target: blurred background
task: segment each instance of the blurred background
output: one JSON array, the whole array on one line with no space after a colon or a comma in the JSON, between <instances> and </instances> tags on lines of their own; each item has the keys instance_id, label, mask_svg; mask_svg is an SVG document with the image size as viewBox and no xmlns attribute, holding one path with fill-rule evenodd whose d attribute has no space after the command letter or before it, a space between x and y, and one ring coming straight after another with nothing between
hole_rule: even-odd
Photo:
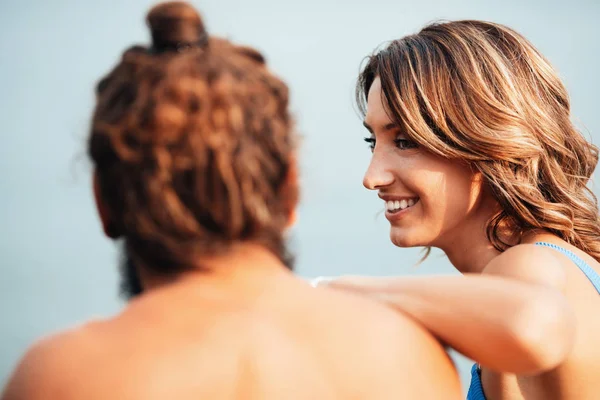
<instances>
[{"instance_id":1,"label":"blurred background","mask_svg":"<svg viewBox=\"0 0 600 400\"><path fill-rule=\"evenodd\" d=\"M361 61L381 43L414 32L428 22L443 19L484 19L506 24L527 36L555 66L571 94L574 121L597 145L600 138L600 118L596 97L600 91L597 65L600 61L600 2L596 0L505 0L501 1L443 0L346 0L207 0L191 2L203 13L209 32L258 48L266 55L270 65L291 87L293 110L304 138L301 151L303 195L299 221L292 235L293 247L298 255L297 273L302 276L350 274L394 275L456 273L442 254L436 252L421 266L413 267L420 256L419 249L397 249L388 241L388 224L381 212L381 201L362 187L361 180L371 154L362 139L366 134L353 102L353 89ZM90 166L85 157L85 140L93 103L93 88L98 78L114 65L123 50L134 43L150 43L143 17L155 0L1 0L0 11L0 388L27 347L37 338L94 317L115 314L124 304L118 295L117 250L112 243L103 237L93 204ZM455 356L464 384L468 381L469 360Z\"/></svg>"}]
</instances>

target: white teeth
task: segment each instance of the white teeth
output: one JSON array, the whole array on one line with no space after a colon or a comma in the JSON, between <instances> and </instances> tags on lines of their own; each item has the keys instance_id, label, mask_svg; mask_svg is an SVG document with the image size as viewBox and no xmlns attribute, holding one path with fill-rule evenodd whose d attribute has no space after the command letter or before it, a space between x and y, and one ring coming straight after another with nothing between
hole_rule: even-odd
<instances>
[{"instance_id":1,"label":"white teeth","mask_svg":"<svg viewBox=\"0 0 600 400\"><path fill-rule=\"evenodd\" d=\"M418 199L409 199L397 200L393 201L391 200L386 202L385 205L386 210L389 211L393 212L394 211L403 210L414 205Z\"/></svg>"}]
</instances>

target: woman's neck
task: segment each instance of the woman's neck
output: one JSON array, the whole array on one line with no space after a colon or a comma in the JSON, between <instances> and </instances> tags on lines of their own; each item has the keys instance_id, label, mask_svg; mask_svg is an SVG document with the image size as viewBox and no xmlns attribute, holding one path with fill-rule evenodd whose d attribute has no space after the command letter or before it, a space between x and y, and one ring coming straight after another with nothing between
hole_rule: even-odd
<instances>
[{"instance_id":1,"label":"woman's neck","mask_svg":"<svg viewBox=\"0 0 600 400\"><path fill-rule=\"evenodd\" d=\"M489 194L483 198L477 210L468 218L450 232L446 233L445 238L436 246L443 250L454 267L462 273L481 273L491 260L501 254L488 239L487 228L493 217L501 210L498 204ZM516 230L504 222L498 227L497 234L500 240L510 246L522 243L529 244L539 241L545 241L557 243L561 243L561 239L555 235L542 229L532 229L522 232Z\"/></svg>"},{"instance_id":2,"label":"woman's neck","mask_svg":"<svg viewBox=\"0 0 600 400\"><path fill-rule=\"evenodd\" d=\"M440 242L436 247L439 247L447 256L454 267L459 271L463 273L481 273L485 267L490 261L501 253L493 245L488 239L487 232L487 227L490 221L500 210L499 204L490 196L488 195L483 197L474 213L464 220L460 225L455 227L451 232L447 232ZM502 234L502 239L512 243L513 239L508 239L510 235ZM506 232L506 229L500 230Z\"/></svg>"}]
</instances>

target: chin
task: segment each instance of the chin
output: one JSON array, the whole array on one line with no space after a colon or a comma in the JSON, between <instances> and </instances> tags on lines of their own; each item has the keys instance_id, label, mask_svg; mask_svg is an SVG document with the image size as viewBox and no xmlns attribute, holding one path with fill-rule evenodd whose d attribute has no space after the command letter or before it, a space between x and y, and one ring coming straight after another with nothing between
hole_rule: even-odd
<instances>
[{"instance_id":1,"label":"chin","mask_svg":"<svg viewBox=\"0 0 600 400\"><path fill-rule=\"evenodd\" d=\"M409 230L401 230L397 228L391 228L390 235L390 239L393 244L398 247L405 248L424 246L428 244L423 244L423 240L419 240L419 235L415 234Z\"/></svg>"}]
</instances>

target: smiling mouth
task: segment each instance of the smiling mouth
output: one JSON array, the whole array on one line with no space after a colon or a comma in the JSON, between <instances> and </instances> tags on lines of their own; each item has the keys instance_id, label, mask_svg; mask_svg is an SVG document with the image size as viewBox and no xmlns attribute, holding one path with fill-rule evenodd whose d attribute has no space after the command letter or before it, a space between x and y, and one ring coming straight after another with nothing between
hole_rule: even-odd
<instances>
[{"instance_id":1,"label":"smiling mouth","mask_svg":"<svg viewBox=\"0 0 600 400\"><path fill-rule=\"evenodd\" d=\"M419 202L419 198L412 198L408 199L396 200L385 201L385 208L386 212L391 214L400 212L409 208L413 206Z\"/></svg>"}]
</instances>

